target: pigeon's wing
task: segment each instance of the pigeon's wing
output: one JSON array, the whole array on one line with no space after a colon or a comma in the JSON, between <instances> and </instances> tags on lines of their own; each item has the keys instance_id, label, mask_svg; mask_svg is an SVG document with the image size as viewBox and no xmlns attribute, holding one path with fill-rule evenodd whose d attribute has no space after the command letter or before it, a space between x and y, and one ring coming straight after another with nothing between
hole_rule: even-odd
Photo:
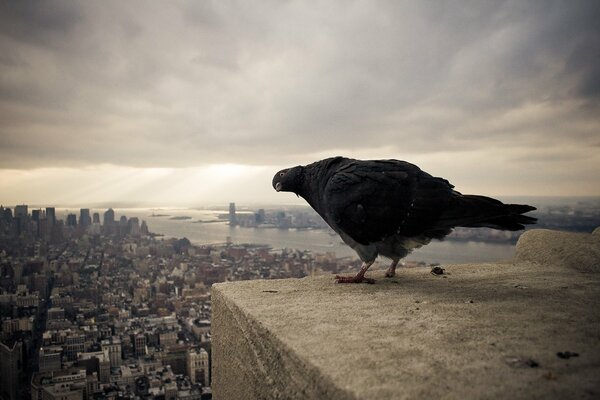
<instances>
[{"instance_id":1,"label":"pigeon's wing","mask_svg":"<svg viewBox=\"0 0 600 400\"><path fill-rule=\"evenodd\" d=\"M433 177L412 164L395 160L381 160L377 161L356 161L348 164L338 170L328 181L324 191L324 197L328 219L334 228L342 231L360 243L365 244L377 241L394 234L410 237L426 234L431 237L445 236L450 230L436 228L436 221L448 205L453 194L453 186L443 179Z\"/></svg>"}]
</instances>

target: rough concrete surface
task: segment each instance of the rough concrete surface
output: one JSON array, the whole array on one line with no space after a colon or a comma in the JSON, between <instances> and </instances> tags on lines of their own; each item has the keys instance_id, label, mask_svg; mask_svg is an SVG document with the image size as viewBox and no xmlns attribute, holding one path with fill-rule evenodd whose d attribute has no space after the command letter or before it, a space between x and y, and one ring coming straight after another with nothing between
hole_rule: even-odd
<instances>
[{"instance_id":1,"label":"rough concrete surface","mask_svg":"<svg viewBox=\"0 0 600 400\"><path fill-rule=\"evenodd\" d=\"M336 284L330 274L301 279L247 281L213 285L213 391L216 399L401 399L424 398L600 398L600 276L597 269L575 269L554 258L552 263L525 261L518 257L512 262L497 264L447 265L443 276L433 276L427 268L399 269L396 278L385 278L382 270L367 274L377 279L375 284ZM520 254L530 254L522 247Z\"/></svg>"},{"instance_id":2,"label":"rough concrete surface","mask_svg":"<svg viewBox=\"0 0 600 400\"><path fill-rule=\"evenodd\" d=\"M544 229L534 229L526 232L522 234L516 246L516 260L532 261L544 264L560 264L565 267L583 271L588 271L600 272L600 233L597 228L593 234L554 231Z\"/></svg>"}]
</instances>

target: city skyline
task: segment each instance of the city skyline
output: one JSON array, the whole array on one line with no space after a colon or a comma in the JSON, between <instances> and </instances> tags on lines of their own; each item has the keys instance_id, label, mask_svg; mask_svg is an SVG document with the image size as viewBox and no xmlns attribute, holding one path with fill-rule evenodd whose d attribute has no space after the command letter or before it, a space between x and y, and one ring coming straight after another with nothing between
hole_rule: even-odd
<instances>
[{"instance_id":1,"label":"city skyline","mask_svg":"<svg viewBox=\"0 0 600 400\"><path fill-rule=\"evenodd\" d=\"M498 196L600 196L600 138L598 65L600 7L595 1L555 2L484 2L454 7L444 4L377 2L329 2L319 4L264 2L258 4L211 2L148 3L141 2L6 2L0 5L0 119L0 202L4 204L134 204L162 206L191 206L220 203L302 204L302 198L274 193L269 183L277 170L339 154L360 159L395 158L413 162L429 173L449 179L460 192Z\"/></svg>"}]
</instances>

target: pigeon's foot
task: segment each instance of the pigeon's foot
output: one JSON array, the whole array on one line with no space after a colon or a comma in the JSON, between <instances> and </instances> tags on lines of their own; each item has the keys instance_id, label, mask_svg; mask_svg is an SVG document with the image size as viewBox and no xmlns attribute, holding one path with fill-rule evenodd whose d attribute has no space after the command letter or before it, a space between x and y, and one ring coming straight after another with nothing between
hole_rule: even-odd
<instances>
[{"instance_id":1,"label":"pigeon's foot","mask_svg":"<svg viewBox=\"0 0 600 400\"><path fill-rule=\"evenodd\" d=\"M369 278L367 278L363 276L342 276L336 275L335 279L336 279L337 283L365 283L374 284L376 280Z\"/></svg>"},{"instance_id":2,"label":"pigeon's foot","mask_svg":"<svg viewBox=\"0 0 600 400\"><path fill-rule=\"evenodd\" d=\"M396 274L396 268L399 261L400 260L393 260L392 263L388 269L385 274L386 277L390 278L395 276Z\"/></svg>"},{"instance_id":3,"label":"pigeon's foot","mask_svg":"<svg viewBox=\"0 0 600 400\"><path fill-rule=\"evenodd\" d=\"M370 266L373 264L374 260L369 262L363 262L360 270L357 275L352 277L336 275L335 280L336 278L337 283L361 283L363 282L372 284L375 283L375 280L370 278L365 278L364 276Z\"/></svg>"}]
</instances>

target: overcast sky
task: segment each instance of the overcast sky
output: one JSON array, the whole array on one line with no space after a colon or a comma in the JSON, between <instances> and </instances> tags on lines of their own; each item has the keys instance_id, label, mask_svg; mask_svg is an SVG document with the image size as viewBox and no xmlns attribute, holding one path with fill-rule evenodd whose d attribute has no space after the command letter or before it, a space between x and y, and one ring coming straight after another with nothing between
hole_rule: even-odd
<instances>
[{"instance_id":1,"label":"overcast sky","mask_svg":"<svg viewBox=\"0 0 600 400\"><path fill-rule=\"evenodd\" d=\"M600 195L600 1L586 1L294 1L47 1L0 1L0 203L63 204L117 202L163 205L192 205L225 202L298 202L293 195L277 193L271 188L271 178L278 169L336 155L364 158L399 158L418 164L422 169L450 180L460 192L493 195Z\"/></svg>"}]
</instances>

